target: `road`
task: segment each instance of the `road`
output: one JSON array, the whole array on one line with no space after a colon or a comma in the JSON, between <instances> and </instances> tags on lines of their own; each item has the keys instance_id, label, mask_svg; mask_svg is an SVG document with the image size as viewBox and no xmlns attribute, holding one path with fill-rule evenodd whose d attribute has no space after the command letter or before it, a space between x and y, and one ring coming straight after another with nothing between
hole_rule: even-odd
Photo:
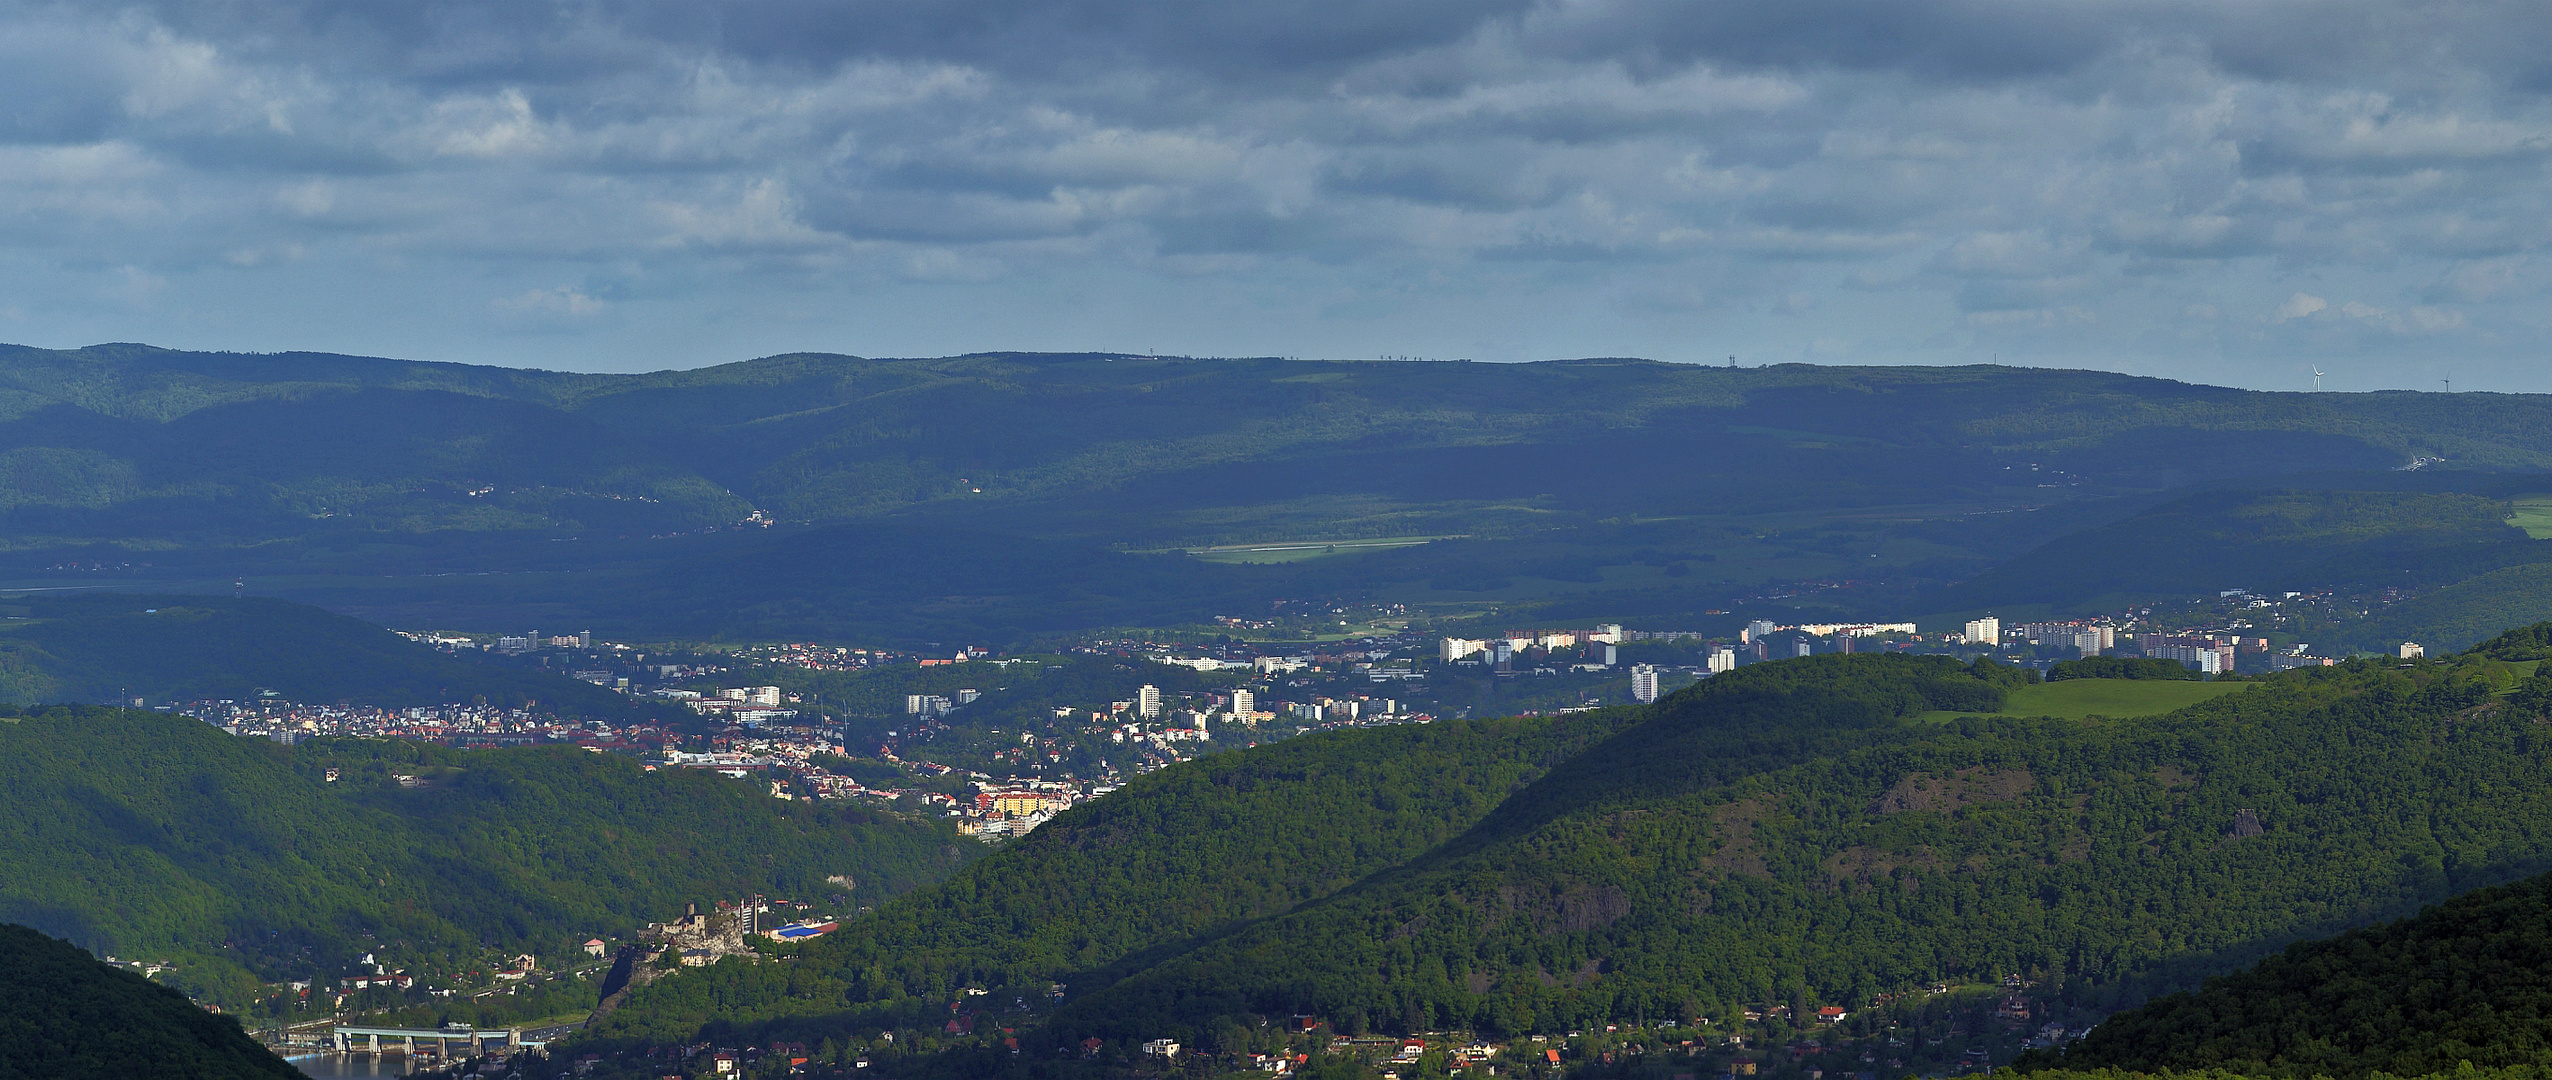
<instances>
[{"instance_id":1,"label":"road","mask_svg":"<svg viewBox=\"0 0 2552 1080\"><path fill-rule=\"evenodd\" d=\"M579 1020L570 1023L527 1029L522 1032L522 1039L544 1043L555 1040L584 1027L584 1021Z\"/></svg>"}]
</instances>

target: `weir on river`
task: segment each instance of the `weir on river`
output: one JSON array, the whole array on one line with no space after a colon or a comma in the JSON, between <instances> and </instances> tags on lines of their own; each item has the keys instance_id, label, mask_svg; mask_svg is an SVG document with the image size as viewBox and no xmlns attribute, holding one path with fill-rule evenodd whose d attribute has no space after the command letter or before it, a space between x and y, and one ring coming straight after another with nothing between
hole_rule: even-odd
<instances>
[{"instance_id":1,"label":"weir on river","mask_svg":"<svg viewBox=\"0 0 2552 1080\"><path fill-rule=\"evenodd\" d=\"M436 1028L406 1028L341 1024L334 1027L330 1036L331 1044L338 1053L367 1053L377 1056L388 1052L415 1056L421 1043L430 1044L437 1055L446 1060L452 1059L452 1043L458 1043L464 1056L480 1053L490 1041L507 1048L536 1048L544 1044L523 1039L519 1028L480 1029L459 1025Z\"/></svg>"}]
</instances>

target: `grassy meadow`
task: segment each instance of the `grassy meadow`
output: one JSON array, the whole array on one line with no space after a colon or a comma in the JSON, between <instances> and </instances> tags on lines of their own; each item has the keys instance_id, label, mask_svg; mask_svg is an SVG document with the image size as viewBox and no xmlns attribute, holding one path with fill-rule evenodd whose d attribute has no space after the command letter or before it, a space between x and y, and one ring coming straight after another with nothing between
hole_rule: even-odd
<instances>
[{"instance_id":1,"label":"grassy meadow","mask_svg":"<svg viewBox=\"0 0 2552 1080\"><path fill-rule=\"evenodd\" d=\"M2249 683L2110 679L2075 679L2025 686L2010 691L2007 707L1992 714L1939 711L1924 714L1922 720L1942 721L1966 715L2046 716L2078 720L2094 716L2120 718L2162 714L2224 694L2248 688Z\"/></svg>"}]
</instances>

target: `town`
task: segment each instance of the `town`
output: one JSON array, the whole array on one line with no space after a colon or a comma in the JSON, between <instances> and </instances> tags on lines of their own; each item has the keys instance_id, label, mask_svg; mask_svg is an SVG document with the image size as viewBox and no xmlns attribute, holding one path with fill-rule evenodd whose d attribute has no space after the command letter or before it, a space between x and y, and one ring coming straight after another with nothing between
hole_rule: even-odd
<instances>
[{"instance_id":1,"label":"town","mask_svg":"<svg viewBox=\"0 0 2552 1080\"><path fill-rule=\"evenodd\" d=\"M709 650L611 643L586 634L412 632L411 639L491 663L547 668L624 696L632 716L600 720L476 702L398 708L294 702L276 695L156 704L241 736L274 740L405 739L470 750L559 746L632 759L643 770L701 770L750 785L776 799L846 802L948 823L978 843L1004 844L1142 775L1188 760L1327 730L1521 714L1564 715L1606 705L1646 703L1740 666L1826 654L1905 652L2037 667L2094 656L2174 660L2197 678L2231 678L2338 661L2296 639L2296 630L2351 604L2363 615L2385 599L2289 593L2262 597L2237 589L2171 606L2143 606L2096 617L2005 622L1990 614L1928 629L1911 621L1749 621L1718 633L1597 623L1470 636L1407 626L1318 641L1111 634L1010 654L976 645L930 653L812 641ZM1782 1002L1747 1008L1743 1014L1503 1042L1457 1031L1398 1038L1334 1029L1317 1017L1266 1018L1261 1030L1200 1047L1158 1039L1081 1046L1080 1055L1166 1076L1200 1055L1229 1068L1279 1074L1343 1056L1393 1076L1607 1074L1638 1062L1732 1078L1761 1071L1868 1078L1982 1069L2023 1047L2058 1045L2080 1032L2017 976L2009 987L1938 987L1794 1019ZM730 897L666 916L633 941L591 940L573 957L492 956L451 970L410 970L373 963L335 979L277 986L276 1046L317 1046L329 1029L410 1016L437 1000L580 1001L690 965L778 962L867 912L838 894L804 898ZM654 1053L714 1071L759 1069L778 1056L806 1075L853 1074L870 1064L982 1041L1030 1022L1051 1002L1020 992L1005 1010L986 991L958 995L940 1027L824 1046L661 1046ZM541 1029L508 1033L516 1050L541 1044ZM2420 646L2402 641L2391 655L2416 656Z\"/></svg>"},{"instance_id":2,"label":"town","mask_svg":"<svg viewBox=\"0 0 2552 1080\"><path fill-rule=\"evenodd\" d=\"M289 742L313 738L399 738L469 749L558 744L638 758L648 768L699 769L762 786L773 798L853 801L900 812L953 819L962 832L993 843L1019 836L1139 775L1200 756L1325 730L1497 715L1566 713L1610 704L1643 704L1739 665L1830 653L1895 652L1942 654L2039 668L2080 657L2121 656L2176 660L2200 677L2229 677L2337 662L2294 638L2291 628L2333 608L2389 600L2296 593L2260 597L2235 588L2176 607L2145 606L2097 617L2006 623L1990 614L1929 632L1908 621L1783 623L1759 618L1724 634L1601 623L1471 638L1404 628L1331 641L1171 640L1119 636L1073 641L1047 651L1006 656L976 645L939 654L805 641L696 652L598 641L590 634L409 632L411 639L497 663L536 665L667 708L645 721L579 719L473 702L398 708L289 702L267 691L255 699L175 702L158 705L244 735ZM2401 642L2396 655L2417 656L2419 644Z\"/></svg>"}]
</instances>

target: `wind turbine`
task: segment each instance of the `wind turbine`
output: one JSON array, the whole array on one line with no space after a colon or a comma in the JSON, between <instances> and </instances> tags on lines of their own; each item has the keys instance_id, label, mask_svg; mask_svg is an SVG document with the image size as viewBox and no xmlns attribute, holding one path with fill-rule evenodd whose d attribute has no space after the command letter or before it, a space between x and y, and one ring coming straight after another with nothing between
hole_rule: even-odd
<instances>
[{"instance_id":1,"label":"wind turbine","mask_svg":"<svg viewBox=\"0 0 2552 1080\"><path fill-rule=\"evenodd\" d=\"M2440 380L2444 385L2444 392L2451 394L2451 378L2445 378Z\"/></svg>"},{"instance_id":2,"label":"wind turbine","mask_svg":"<svg viewBox=\"0 0 2552 1080\"><path fill-rule=\"evenodd\" d=\"M2321 380L2324 374L2318 367L2313 367L2311 371L2314 382L2313 387L2314 391L2318 393L2321 388Z\"/></svg>"}]
</instances>

